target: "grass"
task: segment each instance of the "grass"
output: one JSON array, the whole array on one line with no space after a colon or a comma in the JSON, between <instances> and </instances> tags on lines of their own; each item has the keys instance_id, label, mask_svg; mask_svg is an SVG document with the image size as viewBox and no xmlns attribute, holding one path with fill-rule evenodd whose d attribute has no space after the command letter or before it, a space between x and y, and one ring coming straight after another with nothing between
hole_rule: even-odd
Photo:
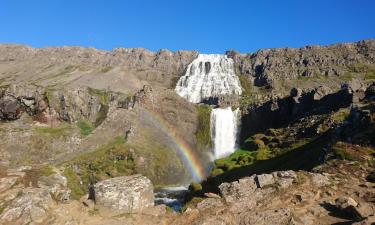
<instances>
[{"instance_id":1,"label":"grass","mask_svg":"<svg viewBox=\"0 0 375 225\"><path fill-rule=\"evenodd\" d=\"M72 128L69 124L65 123L61 123L60 126L56 127L40 127L35 129L35 130L38 134L54 136L65 136L69 135L70 132Z\"/></svg>"},{"instance_id":2,"label":"grass","mask_svg":"<svg viewBox=\"0 0 375 225\"><path fill-rule=\"evenodd\" d=\"M87 136L87 135L91 134L94 129L94 127L90 121L85 120L81 120L79 121L78 121L77 125L80 130L80 132L83 136Z\"/></svg>"},{"instance_id":3,"label":"grass","mask_svg":"<svg viewBox=\"0 0 375 225\"><path fill-rule=\"evenodd\" d=\"M135 165L133 157L125 143L124 139L122 137L118 137L113 140L99 147L95 151L91 152L85 153L70 161L63 164L65 168L64 173L68 180L68 185L72 192L72 197L77 200L87 192L87 188L90 182L96 182L101 180L119 176L132 175L135 170Z\"/></svg>"},{"instance_id":4,"label":"grass","mask_svg":"<svg viewBox=\"0 0 375 225\"><path fill-rule=\"evenodd\" d=\"M241 149L237 149L234 153L227 157L221 159L215 160L215 165L216 169L220 169L224 171L228 171L238 167L252 164L254 161L256 152L252 152L247 150Z\"/></svg>"},{"instance_id":5,"label":"grass","mask_svg":"<svg viewBox=\"0 0 375 225\"><path fill-rule=\"evenodd\" d=\"M109 109L109 95L107 91L103 90L102 90L91 88L89 86L88 90L90 95L96 96L99 97L100 103L100 109L96 116L96 119L94 123L94 126L97 127L106 119Z\"/></svg>"},{"instance_id":6,"label":"grass","mask_svg":"<svg viewBox=\"0 0 375 225\"><path fill-rule=\"evenodd\" d=\"M364 78L370 80L374 80L375 78L375 64L353 64L348 66L349 72L354 73L360 74L364 75Z\"/></svg>"},{"instance_id":7,"label":"grass","mask_svg":"<svg viewBox=\"0 0 375 225\"><path fill-rule=\"evenodd\" d=\"M264 160L257 160L255 155L259 154L258 151L247 151L242 149L238 150L228 157L223 159L216 160L215 162L216 168L221 168L225 172L214 177L209 177L206 182L203 183L204 191L211 191L215 192L218 185L223 182L231 182L246 176L250 176L253 174L257 174L268 173L279 170L310 170L320 163L321 156L325 153L323 149L329 141L329 137L323 134L319 137L312 139L308 142L298 147L285 152L283 154ZM242 165L239 163L244 156L247 156L251 161ZM228 165L230 169L225 169Z\"/></svg>"},{"instance_id":8,"label":"grass","mask_svg":"<svg viewBox=\"0 0 375 225\"><path fill-rule=\"evenodd\" d=\"M211 107L206 105L199 105L195 108L197 108L198 118L198 125L196 133L198 148L203 150L204 149L210 148L212 145L211 135L210 126L211 111L212 111Z\"/></svg>"},{"instance_id":9,"label":"grass","mask_svg":"<svg viewBox=\"0 0 375 225\"><path fill-rule=\"evenodd\" d=\"M332 119L337 123L341 123L345 121L349 115L350 113L350 109L348 108L343 108L341 109L336 112L335 112L331 115L331 119Z\"/></svg>"},{"instance_id":10,"label":"grass","mask_svg":"<svg viewBox=\"0 0 375 225\"><path fill-rule=\"evenodd\" d=\"M43 166L41 169L40 167L39 174L42 176L49 176L55 174L55 172L52 166L48 165Z\"/></svg>"},{"instance_id":11,"label":"grass","mask_svg":"<svg viewBox=\"0 0 375 225\"><path fill-rule=\"evenodd\" d=\"M244 75L239 75L238 78L239 76L240 83L243 89L242 95L250 96L252 92L252 86L248 78Z\"/></svg>"}]
</instances>

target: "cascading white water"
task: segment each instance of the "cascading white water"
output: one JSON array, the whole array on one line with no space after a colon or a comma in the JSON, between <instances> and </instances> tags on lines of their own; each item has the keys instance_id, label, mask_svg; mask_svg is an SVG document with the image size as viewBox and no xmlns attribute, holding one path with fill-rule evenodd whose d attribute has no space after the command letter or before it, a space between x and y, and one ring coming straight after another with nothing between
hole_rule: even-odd
<instances>
[{"instance_id":1,"label":"cascading white water","mask_svg":"<svg viewBox=\"0 0 375 225\"><path fill-rule=\"evenodd\" d=\"M238 124L239 122L238 117L239 109L232 111L231 107L226 108L217 108L212 110L211 115L211 137L213 141L214 149L214 155L215 159L223 158L229 155L235 151L236 147L236 143L238 132Z\"/></svg>"},{"instance_id":2,"label":"cascading white water","mask_svg":"<svg viewBox=\"0 0 375 225\"><path fill-rule=\"evenodd\" d=\"M229 58L225 55L211 54L199 54L197 58L188 66L185 75L178 80L175 90L180 96L185 98L190 102L195 103L199 103L208 98L213 97L218 97L224 95L239 95L243 92L239 80L234 71L234 64L233 59ZM238 116L239 110L232 111L231 107L229 107L224 109L220 108L213 109L211 113L211 137L213 141L214 149L214 158L216 159L224 157L229 155L235 151L238 128Z\"/></svg>"},{"instance_id":3,"label":"cascading white water","mask_svg":"<svg viewBox=\"0 0 375 225\"><path fill-rule=\"evenodd\" d=\"M225 55L213 54L199 54L197 58L189 65L184 76L181 77L177 83L175 90L180 96L185 98L192 103L199 103L203 100L210 97L216 97L222 95L240 95L242 91L239 79L234 72L234 64L233 59L229 58Z\"/></svg>"}]
</instances>

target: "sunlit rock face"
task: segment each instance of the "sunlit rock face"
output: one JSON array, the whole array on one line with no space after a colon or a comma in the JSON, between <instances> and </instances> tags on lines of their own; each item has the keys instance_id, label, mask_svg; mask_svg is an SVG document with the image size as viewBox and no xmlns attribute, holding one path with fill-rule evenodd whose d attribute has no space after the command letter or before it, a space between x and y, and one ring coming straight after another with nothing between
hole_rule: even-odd
<instances>
[{"instance_id":1,"label":"sunlit rock face","mask_svg":"<svg viewBox=\"0 0 375 225\"><path fill-rule=\"evenodd\" d=\"M188 66L185 75L181 77L177 83L175 90L180 96L185 98L190 102L195 103L199 103L203 100L212 97L217 97L223 95L240 95L242 92L240 82L234 71L234 64L233 60L225 55L213 54L199 54L197 58Z\"/></svg>"},{"instance_id":2,"label":"sunlit rock face","mask_svg":"<svg viewBox=\"0 0 375 225\"><path fill-rule=\"evenodd\" d=\"M236 147L236 142L238 134L239 116L239 108L233 111L230 106L226 108L217 108L212 110L211 115L211 137L213 141L213 151L215 159L223 158L229 155L235 151Z\"/></svg>"}]
</instances>

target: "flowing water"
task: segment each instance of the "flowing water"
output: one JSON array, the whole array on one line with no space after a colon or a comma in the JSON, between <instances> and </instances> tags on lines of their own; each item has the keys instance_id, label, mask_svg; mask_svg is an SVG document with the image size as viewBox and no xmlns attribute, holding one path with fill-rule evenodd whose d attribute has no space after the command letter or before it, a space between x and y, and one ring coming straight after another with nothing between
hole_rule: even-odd
<instances>
[{"instance_id":1,"label":"flowing water","mask_svg":"<svg viewBox=\"0 0 375 225\"><path fill-rule=\"evenodd\" d=\"M213 54L199 54L197 58L188 66L185 75L178 80L175 90L180 96L185 98L190 102L195 103L199 103L203 100L212 97L217 97L221 95L240 95L242 92L241 86L239 80L234 71L234 64L233 59L229 58L225 55Z\"/></svg>"},{"instance_id":2,"label":"flowing water","mask_svg":"<svg viewBox=\"0 0 375 225\"><path fill-rule=\"evenodd\" d=\"M174 211L179 212L181 211L185 203L185 199L188 192L187 188L183 186L179 186L175 187L167 187L156 190L155 191L155 205L164 204L168 206L174 210Z\"/></svg>"},{"instance_id":3,"label":"flowing water","mask_svg":"<svg viewBox=\"0 0 375 225\"><path fill-rule=\"evenodd\" d=\"M217 159L225 157L229 155L235 151L237 142L238 131L239 117L238 118L239 113L239 109L232 111L231 107L226 108L217 108L212 110L211 115L211 137L213 141L214 151L214 158Z\"/></svg>"}]
</instances>

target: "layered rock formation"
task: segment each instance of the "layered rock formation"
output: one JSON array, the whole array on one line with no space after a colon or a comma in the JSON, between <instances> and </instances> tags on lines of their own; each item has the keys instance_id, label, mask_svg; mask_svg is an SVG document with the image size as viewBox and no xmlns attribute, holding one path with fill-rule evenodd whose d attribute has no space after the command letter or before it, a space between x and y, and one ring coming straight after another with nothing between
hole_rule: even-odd
<instances>
[{"instance_id":1,"label":"layered rock formation","mask_svg":"<svg viewBox=\"0 0 375 225\"><path fill-rule=\"evenodd\" d=\"M358 64L375 64L375 40L367 40L354 43L346 43L328 46L308 46L296 49L292 48L263 49L253 54L239 54L233 51L227 52L228 56L233 58L237 66L239 73L246 75L252 80L255 86L273 86L274 82L281 81L285 79L294 79L300 77L312 77L321 75L330 77L339 76L343 76L347 71L348 66Z\"/></svg>"}]
</instances>

